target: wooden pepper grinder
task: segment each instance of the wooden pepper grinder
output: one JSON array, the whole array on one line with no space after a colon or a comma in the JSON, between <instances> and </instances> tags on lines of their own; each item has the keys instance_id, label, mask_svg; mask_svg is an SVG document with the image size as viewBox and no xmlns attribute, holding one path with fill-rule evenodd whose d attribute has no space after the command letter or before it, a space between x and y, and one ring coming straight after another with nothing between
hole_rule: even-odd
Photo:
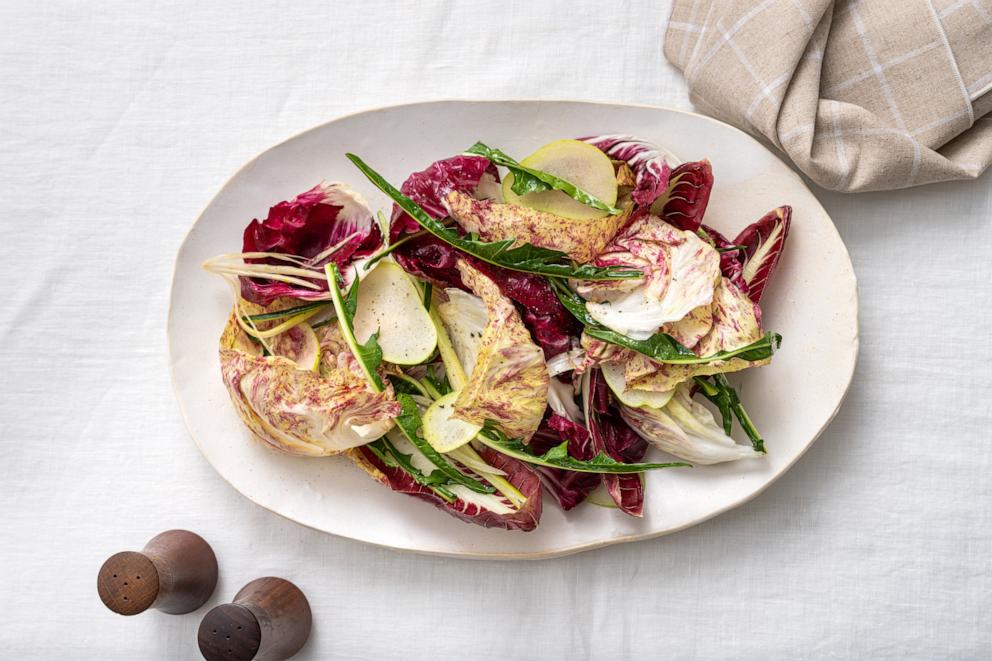
<instances>
[{"instance_id":1,"label":"wooden pepper grinder","mask_svg":"<svg viewBox=\"0 0 992 661\"><path fill-rule=\"evenodd\" d=\"M287 580L274 577L263 577L251 581L236 594L232 603L216 606L207 613L201 622L198 633L198 644L203 657L209 661L229 660L240 661L278 661L290 658L303 647L310 633L312 620L308 600L299 588Z\"/></svg>"},{"instance_id":2,"label":"wooden pepper grinder","mask_svg":"<svg viewBox=\"0 0 992 661\"><path fill-rule=\"evenodd\" d=\"M135 615L151 607L168 614L182 614L196 610L210 598L217 584L218 566L214 552L207 542L194 533L184 530L169 530L153 537L140 552L123 551L107 559L99 571L97 588L100 598L110 610L123 615Z\"/></svg>"}]
</instances>

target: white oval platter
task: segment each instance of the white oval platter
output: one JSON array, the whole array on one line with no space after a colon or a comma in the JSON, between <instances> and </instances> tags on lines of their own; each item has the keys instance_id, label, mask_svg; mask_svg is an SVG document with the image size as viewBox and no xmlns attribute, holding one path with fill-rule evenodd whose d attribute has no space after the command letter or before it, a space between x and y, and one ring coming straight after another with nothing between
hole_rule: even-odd
<instances>
[{"instance_id":1,"label":"white oval platter","mask_svg":"<svg viewBox=\"0 0 992 661\"><path fill-rule=\"evenodd\" d=\"M752 499L788 469L819 436L840 407L853 374L858 348L857 285L848 253L830 218L797 174L750 136L721 122L692 113L655 107L564 101L439 101L374 109L328 122L275 146L245 165L208 205L185 239L176 260L168 324L170 363L176 393L191 436L218 473L248 499L298 523L333 534L393 548L444 555L501 558L544 558L675 532L708 519ZM780 332L785 339L771 366L746 372L738 381L748 410L767 440L768 454L764 459L688 469L654 471L648 474L643 519L634 519L615 510L585 504L566 514L547 496L540 526L530 534L488 529L463 523L425 503L382 487L344 458L300 458L277 453L253 441L232 408L220 378L216 343L230 309L231 293L222 280L203 271L200 264L213 255L239 251L243 227L278 201L290 198L324 180L349 182L364 194L374 209L388 209L388 201L344 158L345 151L358 154L397 186L410 173L482 140L520 158L555 138L626 132L655 142L686 160L710 159L716 180L705 221L730 236L778 204L793 206L793 225L784 256L762 302L765 327Z\"/></svg>"}]
</instances>

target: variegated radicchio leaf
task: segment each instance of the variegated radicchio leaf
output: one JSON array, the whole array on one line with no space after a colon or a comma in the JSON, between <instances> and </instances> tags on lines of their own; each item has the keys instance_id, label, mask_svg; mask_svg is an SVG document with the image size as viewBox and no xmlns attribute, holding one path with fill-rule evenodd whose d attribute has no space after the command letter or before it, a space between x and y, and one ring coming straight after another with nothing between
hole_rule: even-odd
<instances>
[{"instance_id":1,"label":"variegated radicchio leaf","mask_svg":"<svg viewBox=\"0 0 992 661\"><path fill-rule=\"evenodd\" d=\"M548 211L529 208L512 203L502 203L487 199L478 199L466 193L452 191L445 199L449 213L462 229L478 237L484 244L468 245L464 247L475 249L474 256L486 258L484 250L501 252L486 261L517 270L549 276L556 276L613 280L624 278L612 268L600 269L589 264L609 243L618 230L626 224L631 215L626 211L597 218L571 218ZM564 260L572 261L572 266L561 264ZM637 277L637 273L629 273L629 278Z\"/></svg>"},{"instance_id":2,"label":"variegated radicchio leaf","mask_svg":"<svg viewBox=\"0 0 992 661\"><path fill-rule=\"evenodd\" d=\"M452 207L451 202L457 199L470 202L470 206L475 205L487 206L489 213L493 211L491 200L479 200L466 193L455 191L450 192L446 198L450 215L458 222L459 227L453 227L429 214L413 200L404 194L355 154L347 153L347 157L369 181L389 197L428 233L461 251L483 261L512 270L552 277L580 278L590 280L637 278L637 272L622 269L600 268L584 263L569 261L570 255L545 245L536 245L526 241L522 243L513 237L480 237ZM516 209L515 205L500 204L501 207Z\"/></svg>"},{"instance_id":3,"label":"variegated radicchio leaf","mask_svg":"<svg viewBox=\"0 0 992 661\"><path fill-rule=\"evenodd\" d=\"M643 215L624 228L597 259L597 263L621 264L642 274L637 281L614 283L590 282L578 284L577 291L587 299L586 308L591 317L601 325L636 340L648 340L665 324L678 322L698 307L708 305L712 300L714 284L719 275L720 254L712 245L694 232L680 230L652 215Z\"/></svg>"},{"instance_id":4,"label":"variegated radicchio leaf","mask_svg":"<svg viewBox=\"0 0 992 661\"><path fill-rule=\"evenodd\" d=\"M261 347L243 330L233 312L220 338L220 361L222 377L238 416L259 440L276 449L291 454L309 456L330 456L372 441L390 430L401 410L390 389L379 393L368 388L360 364L338 337L335 327L321 329L318 339L324 360L317 371L302 368L293 360L281 355L263 356ZM272 339L272 348L278 348L287 332ZM251 304L244 304L248 310L262 310Z\"/></svg>"},{"instance_id":5,"label":"variegated radicchio leaf","mask_svg":"<svg viewBox=\"0 0 992 661\"><path fill-rule=\"evenodd\" d=\"M289 201L283 201L271 207L265 220L254 219L244 230L242 252L247 253L275 253L291 255L313 261L315 289L300 287L286 282L240 276L241 296L252 303L268 305L281 296L308 300L327 297L327 283L322 269L325 264L334 262L343 273L353 261L371 255L382 246L382 235L364 199L356 192L344 184L332 183L319 185ZM245 258L245 263L280 263L272 258Z\"/></svg>"},{"instance_id":6,"label":"variegated radicchio leaf","mask_svg":"<svg viewBox=\"0 0 992 661\"><path fill-rule=\"evenodd\" d=\"M478 347L472 371L454 402L454 417L481 426L490 421L497 424L504 433L526 444L537 430L548 405L549 375L543 352L532 340L514 305L500 290L496 282L463 260L459 264L462 280L474 295L482 299L486 309L487 319Z\"/></svg>"}]
</instances>

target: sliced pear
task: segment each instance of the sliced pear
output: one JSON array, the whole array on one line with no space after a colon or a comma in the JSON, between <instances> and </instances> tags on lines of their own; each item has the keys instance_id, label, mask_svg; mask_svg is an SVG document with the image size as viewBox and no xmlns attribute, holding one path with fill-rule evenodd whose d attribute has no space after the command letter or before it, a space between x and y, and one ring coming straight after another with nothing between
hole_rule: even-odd
<instances>
[{"instance_id":1,"label":"sliced pear","mask_svg":"<svg viewBox=\"0 0 992 661\"><path fill-rule=\"evenodd\" d=\"M422 416L423 431L425 440L436 450L443 453L450 452L465 445L475 437L481 430L481 426L452 417L455 409L455 401L459 392L453 391L433 402L424 412Z\"/></svg>"},{"instance_id":2,"label":"sliced pear","mask_svg":"<svg viewBox=\"0 0 992 661\"><path fill-rule=\"evenodd\" d=\"M384 361L401 365L411 365L420 363L430 357L437 344L437 333L433 322L423 305L420 292L410 276L395 262L383 260L359 283L357 308L353 323L355 335L359 342L364 343L374 332L379 331L378 343L381 348Z\"/></svg>"},{"instance_id":3,"label":"sliced pear","mask_svg":"<svg viewBox=\"0 0 992 661\"><path fill-rule=\"evenodd\" d=\"M593 491L589 493L586 499L586 502L600 507L617 509L616 503L606 488L605 484L600 483Z\"/></svg>"},{"instance_id":4,"label":"sliced pear","mask_svg":"<svg viewBox=\"0 0 992 661\"><path fill-rule=\"evenodd\" d=\"M316 333L308 323L303 322L296 325L275 337L271 343L273 355L282 356L294 361L301 370L316 371L320 358L320 346Z\"/></svg>"},{"instance_id":5,"label":"sliced pear","mask_svg":"<svg viewBox=\"0 0 992 661\"><path fill-rule=\"evenodd\" d=\"M607 362L600 366L601 371L608 386L623 404L633 407L647 406L657 408L663 407L673 398L674 390L659 392L637 389L627 389L624 374L624 366L618 362Z\"/></svg>"},{"instance_id":6,"label":"sliced pear","mask_svg":"<svg viewBox=\"0 0 992 661\"><path fill-rule=\"evenodd\" d=\"M617 183L613 165L609 157L593 145L577 140L557 140L542 147L521 161L522 165L549 173L570 182L613 207L617 199ZM547 191L519 196L512 191L513 174L509 173L503 180L502 189L505 202L520 205L572 219L595 219L607 216L608 212L582 204L560 191Z\"/></svg>"}]
</instances>

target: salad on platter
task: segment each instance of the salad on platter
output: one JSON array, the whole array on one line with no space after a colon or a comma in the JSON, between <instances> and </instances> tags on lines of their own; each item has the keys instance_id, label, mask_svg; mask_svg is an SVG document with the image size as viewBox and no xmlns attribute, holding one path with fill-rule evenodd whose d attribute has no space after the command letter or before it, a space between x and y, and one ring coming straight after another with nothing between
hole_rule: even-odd
<instances>
[{"instance_id":1,"label":"salad on platter","mask_svg":"<svg viewBox=\"0 0 992 661\"><path fill-rule=\"evenodd\" d=\"M566 511L586 502L642 517L646 471L763 458L766 445L727 374L769 364L782 337L764 328L759 303L789 235L791 207L780 206L744 228L731 240L704 222L714 174L708 161L682 162L659 147L627 134L552 141L520 161L482 142L409 175L398 189L358 156L347 154L357 171L394 202L390 214L374 213L361 195L345 183L321 183L245 226L241 252L211 258L203 266L230 283L236 300L220 340L220 371L234 408L254 437L277 451L312 457L343 455L387 488L422 499L462 520L487 527L528 531L539 524L545 492ZM731 436L737 424L750 442L739 443Z\"/></svg>"}]
</instances>

